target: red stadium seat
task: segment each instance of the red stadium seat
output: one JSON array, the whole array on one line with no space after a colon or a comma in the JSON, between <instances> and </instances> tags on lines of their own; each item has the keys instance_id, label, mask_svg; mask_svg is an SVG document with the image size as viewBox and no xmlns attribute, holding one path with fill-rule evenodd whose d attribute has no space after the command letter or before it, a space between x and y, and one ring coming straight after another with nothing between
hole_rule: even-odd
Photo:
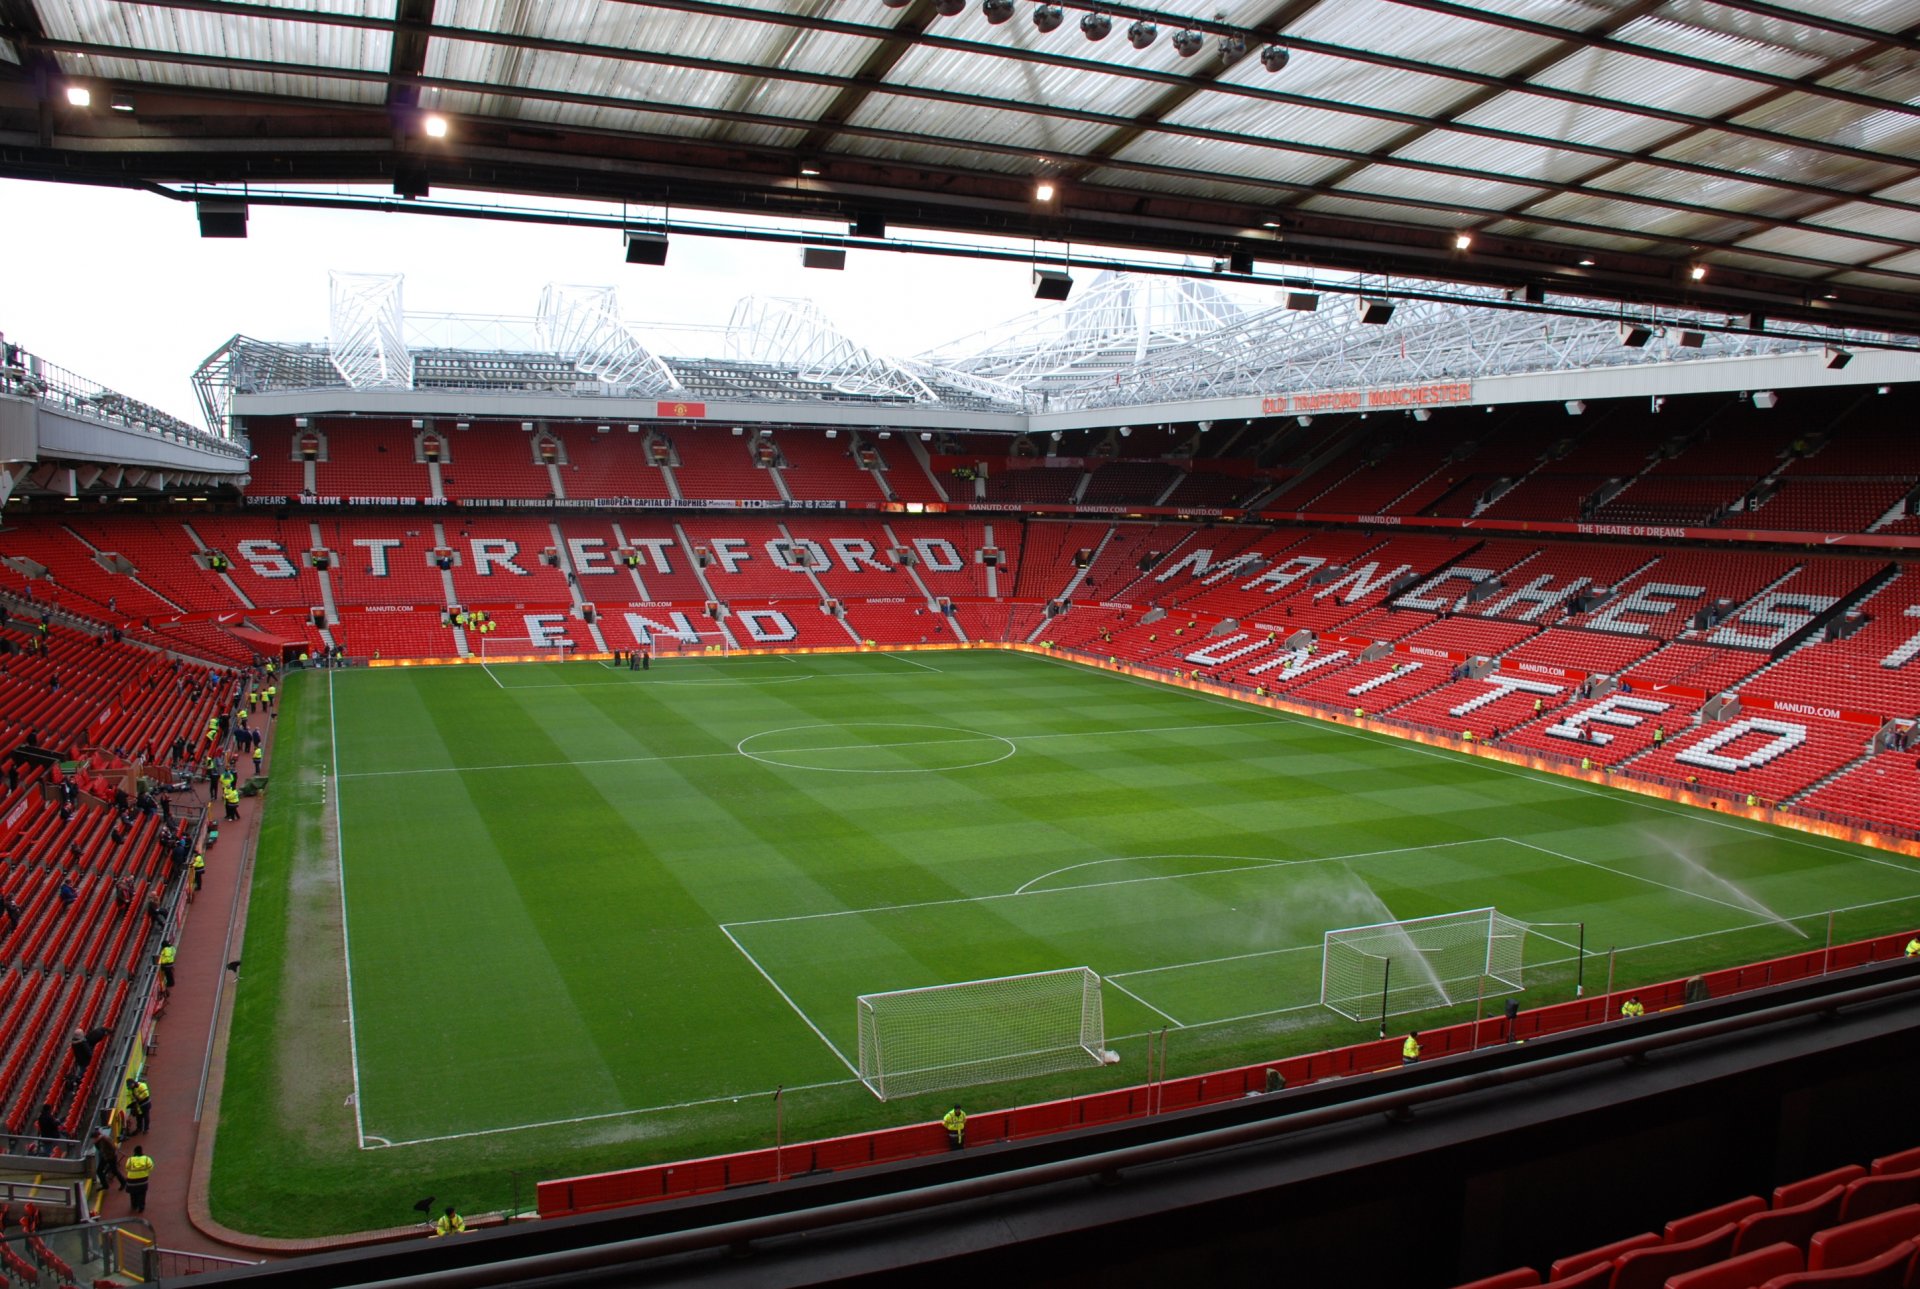
<instances>
[{"instance_id":1,"label":"red stadium seat","mask_svg":"<svg viewBox=\"0 0 1920 1289\"><path fill-rule=\"evenodd\" d=\"M1794 1182L1781 1184L1773 1192L1771 1203L1776 1210L1796 1205L1815 1197L1835 1186L1843 1186L1865 1175L1868 1170L1857 1164L1847 1164Z\"/></svg>"},{"instance_id":2,"label":"red stadium seat","mask_svg":"<svg viewBox=\"0 0 1920 1289\"><path fill-rule=\"evenodd\" d=\"M1920 1202L1920 1172L1864 1177L1853 1182L1847 1188L1840 1216L1841 1221L1852 1221Z\"/></svg>"},{"instance_id":3,"label":"red stadium seat","mask_svg":"<svg viewBox=\"0 0 1920 1289\"><path fill-rule=\"evenodd\" d=\"M1746 1217L1766 1210L1767 1206L1764 1200L1757 1196L1747 1196L1697 1213L1668 1221L1664 1231L1664 1242L1669 1243L1682 1242L1706 1233L1730 1222L1737 1222Z\"/></svg>"},{"instance_id":4,"label":"red stadium seat","mask_svg":"<svg viewBox=\"0 0 1920 1289\"><path fill-rule=\"evenodd\" d=\"M1920 1237L1920 1205L1909 1205L1825 1229L1815 1234L1809 1244L1807 1269L1816 1270L1853 1265L1876 1256L1898 1243Z\"/></svg>"},{"instance_id":5,"label":"red stadium seat","mask_svg":"<svg viewBox=\"0 0 1920 1289\"><path fill-rule=\"evenodd\" d=\"M1804 1248L1814 1233L1838 1221L1846 1191L1845 1187L1833 1186L1811 1199L1786 1207L1778 1207L1741 1220L1735 1246L1736 1252L1782 1241Z\"/></svg>"},{"instance_id":6,"label":"red stadium seat","mask_svg":"<svg viewBox=\"0 0 1920 1289\"><path fill-rule=\"evenodd\" d=\"M1549 1282L1560 1282L1597 1265L1610 1264L1617 1258L1630 1251L1661 1244L1660 1237L1650 1232L1618 1240L1583 1252L1557 1259L1550 1267Z\"/></svg>"},{"instance_id":7,"label":"red stadium seat","mask_svg":"<svg viewBox=\"0 0 1920 1289\"><path fill-rule=\"evenodd\" d=\"M1778 1243L1735 1256L1723 1261L1671 1276L1665 1283L1665 1289L1749 1289L1770 1277L1800 1271L1803 1267L1802 1252L1792 1244Z\"/></svg>"},{"instance_id":8,"label":"red stadium seat","mask_svg":"<svg viewBox=\"0 0 1920 1289\"><path fill-rule=\"evenodd\" d=\"M1669 1277L1723 1260L1735 1252L1736 1224L1728 1224L1687 1241L1639 1248L1623 1254L1616 1261L1610 1289L1659 1289Z\"/></svg>"},{"instance_id":9,"label":"red stadium seat","mask_svg":"<svg viewBox=\"0 0 1920 1289\"><path fill-rule=\"evenodd\" d=\"M1920 1147L1914 1147L1874 1159L1869 1170L1872 1175L1888 1175L1904 1173L1920 1170Z\"/></svg>"},{"instance_id":10,"label":"red stadium seat","mask_svg":"<svg viewBox=\"0 0 1920 1289\"><path fill-rule=\"evenodd\" d=\"M1916 1251L1915 1241L1903 1241L1874 1258L1851 1266L1807 1271L1777 1276L1765 1282L1763 1289L1799 1289L1803 1286L1818 1286L1824 1289L1905 1289L1912 1284L1911 1275Z\"/></svg>"}]
</instances>

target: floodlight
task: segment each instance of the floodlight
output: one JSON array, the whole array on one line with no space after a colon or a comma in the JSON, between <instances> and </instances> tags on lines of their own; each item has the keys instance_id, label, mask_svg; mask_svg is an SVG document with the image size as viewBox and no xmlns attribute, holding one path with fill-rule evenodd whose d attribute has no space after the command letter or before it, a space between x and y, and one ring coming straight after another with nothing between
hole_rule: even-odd
<instances>
[{"instance_id":1,"label":"floodlight","mask_svg":"<svg viewBox=\"0 0 1920 1289\"><path fill-rule=\"evenodd\" d=\"M1302 427L1309 427L1313 421L1312 415L1301 415L1296 418L1298 424Z\"/></svg>"},{"instance_id":2,"label":"floodlight","mask_svg":"<svg viewBox=\"0 0 1920 1289\"><path fill-rule=\"evenodd\" d=\"M1064 271L1035 269L1034 274L1034 298L1043 300L1060 301L1066 300L1071 292L1073 281L1069 273Z\"/></svg>"},{"instance_id":3,"label":"floodlight","mask_svg":"<svg viewBox=\"0 0 1920 1289\"><path fill-rule=\"evenodd\" d=\"M1046 181L1042 181L1036 184L1034 191L1034 199L1040 202L1049 202L1057 195L1055 185Z\"/></svg>"},{"instance_id":4,"label":"floodlight","mask_svg":"<svg viewBox=\"0 0 1920 1289\"><path fill-rule=\"evenodd\" d=\"M661 266L667 262L668 242L666 234L630 230L625 231L625 261L630 264Z\"/></svg>"},{"instance_id":5,"label":"floodlight","mask_svg":"<svg viewBox=\"0 0 1920 1289\"><path fill-rule=\"evenodd\" d=\"M248 208L244 202L203 201L195 203L201 238L245 238L247 233Z\"/></svg>"},{"instance_id":6,"label":"floodlight","mask_svg":"<svg viewBox=\"0 0 1920 1289\"><path fill-rule=\"evenodd\" d=\"M1290 52L1284 45L1272 44L1264 48L1260 56L1262 64L1269 73L1277 73L1285 69L1290 61Z\"/></svg>"},{"instance_id":7,"label":"floodlight","mask_svg":"<svg viewBox=\"0 0 1920 1289\"><path fill-rule=\"evenodd\" d=\"M1622 321L1618 327L1619 337L1623 346L1631 348L1643 348L1653 336L1652 329L1644 324Z\"/></svg>"},{"instance_id":8,"label":"floodlight","mask_svg":"<svg viewBox=\"0 0 1920 1289\"><path fill-rule=\"evenodd\" d=\"M1581 400L1569 400L1564 403L1565 412L1571 416L1577 416L1583 414L1587 408L1587 404Z\"/></svg>"},{"instance_id":9,"label":"floodlight","mask_svg":"<svg viewBox=\"0 0 1920 1289\"><path fill-rule=\"evenodd\" d=\"M1756 391L1752 397L1753 404L1756 408L1765 409L1773 409L1777 404L1779 395L1774 391Z\"/></svg>"},{"instance_id":10,"label":"floodlight","mask_svg":"<svg viewBox=\"0 0 1920 1289\"><path fill-rule=\"evenodd\" d=\"M1290 292L1285 293L1284 300L1284 305L1286 309L1294 311L1311 312L1316 311L1319 305L1320 298L1317 293Z\"/></svg>"},{"instance_id":11,"label":"floodlight","mask_svg":"<svg viewBox=\"0 0 1920 1289\"><path fill-rule=\"evenodd\" d=\"M1198 53L1204 44L1204 39L1199 33L1189 29L1184 29L1172 36L1172 44L1182 58L1191 57Z\"/></svg>"},{"instance_id":12,"label":"floodlight","mask_svg":"<svg viewBox=\"0 0 1920 1289\"><path fill-rule=\"evenodd\" d=\"M1064 21L1064 12L1058 5L1041 4L1034 10L1032 19L1034 27L1043 34L1050 33L1058 29Z\"/></svg>"},{"instance_id":13,"label":"floodlight","mask_svg":"<svg viewBox=\"0 0 1920 1289\"><path fill-rule=\"evenodd\" d=\"M1853 360L1852 352L1828 346L1824 351L1825 367L1830 370L1842 370Z\"/></svg>"},{"instance_id":14,"label":"floodlight","mask_svg":"<svg viewBox=\"0 0 1920 1289\"><path fill-rule=\"evenodd\" d=\"M1384 325L1391 320L1395 309L1393 302L1383 299L1362 297L1356 301L1357 314L1360 322L1365 325Z\"/></svg>"},{"instance_id":15,"label":"floodlight","mask_svg":"<svg viewBox=\"0 0 1920 1289\"><path fill-rule=\"evenodd\" d=\"M430 114L423 119L423 131L429 138L440 139L447 137L449 130L449 125L446 117L436 114Z\"/></svg>"},{"instance_id":16,"label":"floodlight","mask_svg":"<svg viewBox=\"0 0 1920 1289\"><path fill-rule=\"evenodd\" d=\"M957 16L965 10L965 0L934 0L934 6L938 14L945 17L952 17Z\"/></svg>"},{"instance_id":17,"label":"floodlight","mask_svg":"<svg viewBox=\"0 0 1920 1289\"><path fill-rule=\"evenodd\" d=\"M1119 427L1118 433L1122 437L1130 437L1132 433L1132 428L1128 426Z\"/></svg>"},{"instance_id":18,"label":"floodlight","mask_svg":"<svg viewBox=\"0 0 1920 1289\"><path fill-rule=\"evenodd\" d=\"M418 430L425 428L426 423L423 418L411 418L411 428Z\"/></svg>"},{"instance_id":19,"label":"floodlight","mask_svg":"<svg viewBox=\"0 0 1920 1289\"><path fill-rule=\"evenodd\" d=\"M919 436L922 441L931 441L933 436L930 432L922 431Z\"/></svg>"},{"instance_id":20,"label":"floodlight","mask_svg":"<svg viewBox=\"0 0 1920 1289\"><path fill-rule=\"evenodd\" d=\"M1456 234L1453 243L1455 250L1464 252L1472 248L1473 238L1470 233L1462 231Z\"/></svg>"},{"instance_id":21,"label":"floodlight","mask_svg":"<svg viewBox=\"0 0 1920 1289\"><path fill-rule=\"evenodd\" d=\"M1578 261L1578 266L1583 267L1590 268L1595 266L1596 261L1591 258L1583 258Z\"/></svg>"},{"instance_id":22,"label":"floodlight","mask_svg":"<svg viewBox=\"0 0 1920 1289\"><path fill-rule=\"evenodd\" d=\"M744 435L744 427L736 425L731 428L731 434L736 437Z\"/></svg>"},{"instance_id":23,"label":"floodlight","mask_svg":"<svg viewBox=\"0 0 1920 1289\"><path fill-rule=\"evenodd\" d=\"M124 93L116 93L111 96L109 105L112 111L130 113L135 110L135 103L131 95Z\"/></svg>"},{"instance_id":24,"label":"floodlight","mask_svg":"<svg viewBox=\"0 0 1920 1289\"><path fill-rule=\"evenodd\" d=\"M825 432L825 437L828 439L836 439L838 431L834 428L828 428Z\"/></svg>"},{"instance_id":25,"label":"floodlight","mask_svg":"<svg viewBox=\"0 0 1920 1289\"><path fill-rule=\"evenodd\" d=\"M91 105L91 91L85 85L71 84L66 87L65 95L67 101L72 107L85 108Z\"/></svg>"},{"instance_id":26,"label":"floodlight","mask_svg":"<svg viewBox=\"0 0 1920 1289\"><path fill-rule=\"evenodd\" d=\"M1096 42L1105 39L1112 29L1112 20L1110 16L1097 11L1084 14L1079 26L1087 40Z\"/></svg>"},{"instance_id":27,"label":"floodlight","mask_svg":"<svg viewBox=\"0 0 1920 1289\"><path fill-rule=\"evenodd\" d=\"M521 422L520 427L523 432L531 432L535 427L535 423L529 419Z\"/></svg>"},{"instance_id":28,"label":"floodlight","mask_svg":"<svg viewBox=\"0 0 1920 1289\"><path fill-rule=\"evenodd\" d=\"M981 11L991 25L999 25L1008 21L1014 16L1015 8L1012 0L984 0Z\"/></svg>"},{"instance_id":29,"label":"floodlight","mask_svg":"<svg viewBox=\"0 0 1920 1289\"><path fill-rule=\"evenodd\" d=\"M1137 49L1144 49L1152 45L1157 38L1157 25L1145 20L1137 20L1129 26L1127 36L1130 44Z\"/></svg>"},{"instance_id":30,"label":"floodlight","mask_svg":"<svg viewBox=\"0 0 1920 1289\"><path fill-rule=\"evenodd\" d=\"M1199 431L1203 433L1209 431L1213 426L1214 422L1210 420L1201 420L1196 422L1196 426Z\"/></svg>"},{"instance_id":31,"label":"floodlight","mask_svg":"<svg viewBox=\"0 0 1920 1289\"><path fill-rule=\"evenodd\" d=\"M817 177L822 173L816 166L802 166L799 172L802 177Z\"/></svg>"},{"instance_id":32,"label":"floodlight","mask_svg":"<svg viewBox=\"0 0 1920 1289\"><path fill-rule=\"evenodd\" d=\"M1703 264L1693 264L1689 270L1689 275L1692 281L1699 282L1706 278L1708 271L1708 267Z\"/></svg>"},{"instance_id":33,"label":"floodlight","mask_svg":"<svg viewBox=\"0 0 1920 1289\"><path fill-rule=\"evenodd\" d=\"M1426 408L1417 408L1412 410L1412 415L1416 421L1424 423L1430 419L1431 415L1431 410Z\"/></svg>"}]
</instances>

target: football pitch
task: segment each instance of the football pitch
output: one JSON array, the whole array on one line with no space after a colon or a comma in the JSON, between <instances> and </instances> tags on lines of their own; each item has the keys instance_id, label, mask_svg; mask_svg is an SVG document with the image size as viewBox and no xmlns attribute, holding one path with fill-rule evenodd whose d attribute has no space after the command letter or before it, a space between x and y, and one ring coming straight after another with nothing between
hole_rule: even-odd
<instances>
[{"instance_id":1,"label":"football pitch","mask_svg":"<svg viewBox=\"0 0 1920 1289\"><path fill-rule=\"evenodd\" d=\"M277 736L223 1095L213 1191L216 1218L258 1233L303 1234L404 1222L413 1193L450 1195L472 1212L526 1201L535 1179L770 1144L774 1088L783 1088L787 1140L936 1117L954 1095L882 1103L856 1079L858 995L1084 965L1100 975L1107 1035L1121 1063L961 1093L979 1109L1141 1081L1147 1035L1164 1033L1171 1075L1372 1038L1377 1024L1346 1020L1319 1004L1325 930L1488 907L1526 924L1524 1006L1635 983L1823 944L1910 926L1920 919L1920 869L1904 858L1096 671L1031 653L955 651L670 659L641 674L588 661L308 674L291 678ZM1473 1015L1472 991L1459 1007L1394 1022L1402 1027ZM298 1179L282 1175L289 1149L310 1162Z\"/></svg>"}]
</instances>

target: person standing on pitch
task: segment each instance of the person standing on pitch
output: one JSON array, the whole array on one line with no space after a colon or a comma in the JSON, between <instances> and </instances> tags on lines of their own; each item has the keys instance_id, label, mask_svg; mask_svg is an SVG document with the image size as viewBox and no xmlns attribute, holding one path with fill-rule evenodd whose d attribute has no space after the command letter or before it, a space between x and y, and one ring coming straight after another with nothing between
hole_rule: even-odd
<instances>
[{"instance_id":1,"label":"person standing on pitch","mask_svg":"<svg viewBox=\"0 0 1920 1289\"><path fill-rule=\"evenodd\" d=\"M943 1116L942 1123L949 1137L950 1149L959 1150L963 1148L966 1126L966 1113L957 1103Z\"/></svg>"},{"instance_id":2,"label":"person standing on pitch","mask_svg":"<svg viewBox=\"0 0 1920 1289\"><path fill-rule=\"evenodd\" d=\"M149 1182L155 1166L155 1160L146 1153L142 1145L134 1143L124 1164L125 1187L131 1202L131 1211L136 1214L144 1212Z\"/></svg>"}]
</instances>

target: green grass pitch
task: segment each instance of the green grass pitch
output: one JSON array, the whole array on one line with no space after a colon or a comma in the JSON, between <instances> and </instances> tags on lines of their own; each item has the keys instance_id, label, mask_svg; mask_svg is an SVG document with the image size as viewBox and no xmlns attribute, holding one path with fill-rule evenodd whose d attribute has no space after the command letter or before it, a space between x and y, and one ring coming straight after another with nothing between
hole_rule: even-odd
<instances>
[{"instance_id":1,"label":"green grass pitch","mask_svg":"<svg viewBox=\"0 0 1920 1289\"><path fill-rule=\"evenodd\" d=\"M772 1143L774 1087L781 1086L788 1141L938 1116L941 1097L882 1103L854 1080L857 994L1064 967L1097 970L1117 1066L975 1089L965 1099L983 1108L1139 1081L1146 1035L1166 1029L1172 1075L1370 1038L1319 1004L1320 942L1325 929L1485 907L1540 926L1528 939L1527 1006L1571 996L1576 923L1585 923L1586 986L1626 985L1823 943L1864 936L1920 921L1920 871L1906 859L1102 673L1037 655L972 652L667 660L643 675L586 662L295 675L282 704L221 1104L212 1195L216 1218L256 1234L302 1235L400 1224L427 1193L478 1211L528 1203L536 1179Z\"/></svg>"}]
</instances>

